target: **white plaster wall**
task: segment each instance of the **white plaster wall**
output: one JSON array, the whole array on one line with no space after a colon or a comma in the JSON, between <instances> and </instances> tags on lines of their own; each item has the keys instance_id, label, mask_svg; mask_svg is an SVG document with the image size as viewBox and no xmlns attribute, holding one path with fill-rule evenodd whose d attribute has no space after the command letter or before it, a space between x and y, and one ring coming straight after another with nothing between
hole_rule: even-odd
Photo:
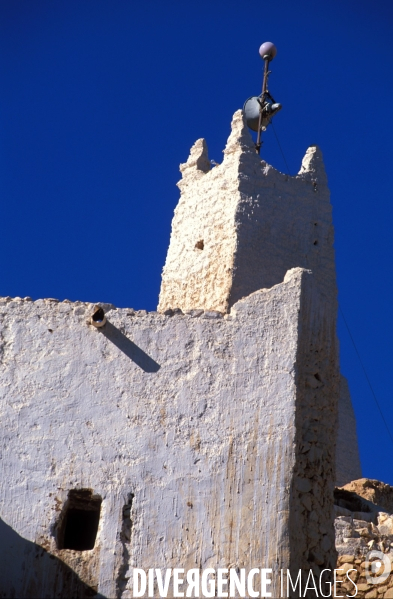
<instances>
[{"instance_id":1,"label":"white plaster wall","mask_svg":"<svg viewBox=\"0 0 393 599\"><path fill-rule=\"evenodd\" d=\"M133 567L284 567L297 551L291 544L288 526L299 537L307 528L307 508L299 507L300 519L289 522L291 508L305 492L294 488L294 470L300 476L296 425L297 384L299 356L299 314L308 306L307 324L319 332L322 320L313 293L312 276L297 268L287 275L285 282L268 290L262 290L237 303L229 316L196 312L171 316L107 307L108 325L101 331L86 324L92 304L1 298L0 414L4 432L1 450L0 516L5 534L0 545L0 592L5 596L65 596L73 585L58 573L61 559L85 582L105 597L129 597L127 579ZM56 522L69 489L90 488L104 499L96 548L85 552L55 549ZM122 509L130 492L134 494L131 543L120 542Z\"/></svg>"},{"instance_id":2,"label":"white plaster wall","mask_svg":"<svg viewBox=\"0 0 393 599\"><path fill-rule=\"evenodd\" d=\"M248 152L243 151L239 158L239 182L240 200L236 206L235 223L237 234L237 241L234 259L233 279L229 303L230 305L257 289L270 287L282 281L289 268L301 267L312 270L319 289L326 302L326 308L335 312L337 308L337 294L334 251L333 247L334 235L332 220L332 209L326 175L321 152L317 146L310 147L305 154L299 174L293 177L281 173L260 159L251 145ZM244 137L250 136L245 128L241 131Z\"/></svg>"}]
</instances>

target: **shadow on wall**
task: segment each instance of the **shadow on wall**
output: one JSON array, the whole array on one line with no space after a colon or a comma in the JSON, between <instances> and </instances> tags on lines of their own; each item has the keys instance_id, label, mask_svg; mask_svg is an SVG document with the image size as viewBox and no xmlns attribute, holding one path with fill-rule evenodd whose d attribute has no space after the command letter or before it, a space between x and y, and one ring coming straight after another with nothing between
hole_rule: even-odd
<instances>
[{"instance_id":1,"label":"shadow on wall","mask_svg":"<svg viewBox=\"0 0 393 599\"><path fill-rule=\"evenodd\" d=\"M17 597L23 599L32 599L44 597L50 597L62 599L70 598L81 599L88 598L105 599L103 595L98 594L97 590L87 585L78 577L76 573L63 562L46 551L43 547L20 536L0 518L0 597L6 598L11 597Z\"/></svg>"},{"instance_id":2,"label":"shadow on wall","mask_svg":"<svg viewBox=\"0 0 393 599\"><path fill-rule=\"evenodd\" d=\"M160 365L140 348L127 337L118 329L113 325L108 320L103 328L98 329L103 335L144 371L150 373L155 373L160 369Z\"/></svg>"}]
</instances>

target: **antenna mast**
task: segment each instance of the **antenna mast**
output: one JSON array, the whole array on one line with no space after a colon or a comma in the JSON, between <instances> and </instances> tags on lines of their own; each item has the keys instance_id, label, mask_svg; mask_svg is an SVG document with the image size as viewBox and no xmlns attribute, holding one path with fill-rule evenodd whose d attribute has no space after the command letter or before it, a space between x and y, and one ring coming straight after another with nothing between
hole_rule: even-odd
<instances>
[{"instance_id":1,"label":"antenna mast","mask_svg":"<svg viewBox=\"0 0 393 599\"><path fill-rule=\"evenodd\" d=\"M246 119L247 124L252 130L257 132L257 140L255 146L258 154L260 154L260 149L262 145L262 131L265 131L273 116L282 108L281 104L275 102L268 90L268 78L270 73L269 66L270 61L273 60L277 53L276 46L271 42L264 42L259 49L259 53L264 62L264 67L262 89L261 95L257 97L255 96L249 98L245 103L243 109Z\"/></svg>"}]
</instances>

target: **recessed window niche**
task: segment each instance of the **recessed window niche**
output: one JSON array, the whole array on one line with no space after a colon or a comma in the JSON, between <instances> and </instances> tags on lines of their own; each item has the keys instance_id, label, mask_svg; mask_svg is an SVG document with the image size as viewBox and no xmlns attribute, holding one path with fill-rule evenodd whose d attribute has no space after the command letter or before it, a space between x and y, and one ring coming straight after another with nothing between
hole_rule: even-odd
<instances>
[{"instance_id":1,"label":"recessed window niche","mask_svg":"<svg viewBox=\"0 0 393 599\"><path fill-rule=\"evenodd\" d=\"M70 549L78 551L92 550L95 544L99 523L102 499L99 495L94 495L92 489L78 489L76 490L70 490L59 520L57 528L57 545L58 549Z\"/></svg>"}]
</instances>

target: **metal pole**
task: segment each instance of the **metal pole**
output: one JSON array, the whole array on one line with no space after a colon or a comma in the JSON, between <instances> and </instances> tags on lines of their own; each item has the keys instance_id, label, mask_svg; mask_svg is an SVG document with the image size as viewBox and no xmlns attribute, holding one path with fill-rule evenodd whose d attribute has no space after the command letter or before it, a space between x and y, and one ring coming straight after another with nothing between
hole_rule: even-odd
<instances>
[{"instance_id":1,"label":"metal pole","mask_svg":"<svg viewBox=\"0 0 393 599\"><path fill-rule=\"evenodd\" d=\"M260 105L259 116L258 129L256 147L257 153L260 154L260 150L262 143L261 137L262 115L263 106L265 101L265 97L267 89L268 72L270 56L266 56L264 59L264 69L262 89L261 100Z\"/></svg>"}]
</instances>

